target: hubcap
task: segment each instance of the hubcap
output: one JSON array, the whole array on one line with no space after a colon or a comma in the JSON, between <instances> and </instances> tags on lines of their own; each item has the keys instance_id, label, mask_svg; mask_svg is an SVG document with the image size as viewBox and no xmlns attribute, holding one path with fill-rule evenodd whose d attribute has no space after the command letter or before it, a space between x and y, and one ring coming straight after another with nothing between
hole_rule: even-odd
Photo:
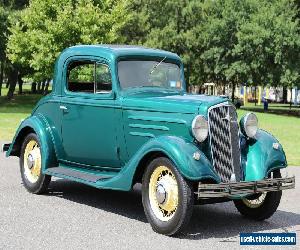
<instances>
[{"instance_id":1,"label":"hubcap","mask_svg":"<svg viewBox=\"0 0 300 250\"><path fill-rule=\"evenodd\" d=\"M25 148L24 155L24 162L23 160L24 168L24 174L28 181L32 182L30 183L35 183L38 179L40 175L41 171L41 153L40 148L38 144L35 140L30 140L27 144Z\"/></svg>"},{"instance_id":2,"label":"hubcap","mask_svg":"<svg viewBox=\"0 0 300 250\"><path fill-rule=\"evenodd\" d=\"M149 197L151 208L153 212L157 218L163 221L167 221L171 219L174 215L178 206L178 185L174 174L168 167L164 166L158 166L153 172L150 178L149 187Z\"/></svg>"},{"instance_id":3,"label":"hubcap","mask_svg":"<svg viewBox=\"0 0 300 250\"><path fill-rule=\"evenodd\" d=\"M32 166L33 167L35 162L33 156L30 154L29 153L27 160L27 164L30 170L31 168L32 170Z\"/></svg>"},{"instance_id":4,"label":"hubcap","mask_svg":"<svg viewBox=\"0 0 300 250\"><path fill-rule=\"evenodd\" d=\"M159 184L156 191L156 198L159 204L163 204L165 202L167 194L164 187L160 184Z\"/></svg>"}]
</instances>

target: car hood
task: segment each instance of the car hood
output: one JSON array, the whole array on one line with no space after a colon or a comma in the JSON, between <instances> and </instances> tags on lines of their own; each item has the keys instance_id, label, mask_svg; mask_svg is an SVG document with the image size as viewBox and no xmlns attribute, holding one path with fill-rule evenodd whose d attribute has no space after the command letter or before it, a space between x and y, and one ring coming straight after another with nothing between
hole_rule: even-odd
<instances>
[{"instance_id":1,"label":"car hood","mask_svg":"<svg viewBox=\"0 0 300 250\"><path fill-rule=\"evenodd\" d=\"M197 113L206 114L209 107L223 102L227 102L229 100L222 97L203 95L195 95L191 94L175 95L173 94L161 96L153 94L138 94L129 96L123 98L123 108L128 109L134 109L152 111L178 113Z\"/></svg>"}]
</instances>

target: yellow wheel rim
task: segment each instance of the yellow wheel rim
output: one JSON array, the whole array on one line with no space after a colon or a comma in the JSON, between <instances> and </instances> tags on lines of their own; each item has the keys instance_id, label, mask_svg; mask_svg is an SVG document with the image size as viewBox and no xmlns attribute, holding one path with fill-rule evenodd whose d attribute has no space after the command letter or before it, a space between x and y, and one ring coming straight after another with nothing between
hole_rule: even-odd
<instances>
[{"instance_id":1,"label":"yellow wheel rim","mask_svg":"<svg viewBox=\"0 0 300 250\"><path fill-rule=\"evenodd\" d=\"M264 203L267 193L262 193L257 199L249 200L251 199L243 198L242 200L245 205L250 208L257 208L259 207Z\"/></svg>"},{"instance_id":2,"label":"yellow wheel rim","mask_svg":"<svg viewBox=\"0 0 300 250\"><path fill-rule=\"evenodd\" d=\"M150 205L155 216L162 221L167 221L171 219L174 215L178 206L178 185L174 174L168 167L164 166L158 166L153 172L150 178L149 187L149 195Z\"/></svg>"},{"instance_id":3,"label":"yellow wheel rim","mask_svg":"<svg viewBox=\"0 0 300 250\"><path fill-rule=\"evenodd\" d=\"M24 169L24 174L28 181L32 182L30 183L35 183L38 179L40 177L41 171L41 153L39 145L35 140L30 140L27 144L25 148L24 155L23 163Z\"/></svg>"}]
</instances>

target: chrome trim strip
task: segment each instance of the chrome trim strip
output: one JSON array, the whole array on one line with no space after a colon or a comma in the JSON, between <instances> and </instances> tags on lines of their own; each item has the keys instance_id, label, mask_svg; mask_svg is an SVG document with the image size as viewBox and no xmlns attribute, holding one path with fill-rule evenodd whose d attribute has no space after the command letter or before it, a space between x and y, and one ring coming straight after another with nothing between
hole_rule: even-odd
<instances>
[{"instance_id":1,"label":"chrome trim strip","mask_svg":"<svg viewBox=\"0 0 300 250\"><path fill-rule=\"evenodd\" d=\"M140 116L128 116L128 119L136 120L147 121L162 122L173 123L186 124L186 121L182 119L171 118L159 117Z\"/></svg>"},{"instance_id":2,"label":"chrome trim strip","mask_svg":"<svg viewBox=\"0 0 300 250\"><path fill-rule=\"evenodd\" d=\"M169 131L169 128L165 126L152 125L146 124L140 124L134 123L136 124L131 123L133 124L129 124L129 127L134 128L149 129L158 130Z\"/></svg>"},{"instance_id":3,"label":"chrome trim strip","mask_svg":"<svg viewBox=\"0 0 300 250\"><path fill-rule=\"evenodd\" d=\"M134 136L149 137L154 138L155 136L153 134L149 133L135 132L129 132L130 135Z\"/></svg>"}]
</instances>

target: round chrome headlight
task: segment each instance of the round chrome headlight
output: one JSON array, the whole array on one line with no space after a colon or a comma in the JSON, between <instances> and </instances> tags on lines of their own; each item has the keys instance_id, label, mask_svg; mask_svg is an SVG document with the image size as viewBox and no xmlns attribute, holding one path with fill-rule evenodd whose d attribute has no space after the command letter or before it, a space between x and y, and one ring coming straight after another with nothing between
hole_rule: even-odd
<instances>
[{"instance_id":1,"label":"round chrome headlight","mask_svg":"<svg viewBox=\"0 0 300 250\"><path fill-rule=\"evenodd\" d=\"M242 133L246 136L250 138L254 138L257 132L258 128L258 121L257 116L253 113L247 113L246 115L241 118L240 122L240 126Z\"/></svg>"},{"instance_id":2,"label":"round chrome headlight","mask_svg":"<svg viewBox=\"0 0 300 250\"><path fill-rule=\"evenodd\" d=\"M208 134L208 123L205 117L201 115L198 115L193 119L192 124L192 133L194 137L195 137L197 141L202 142L207 138Z\"/></svg>"}]
</instances>

